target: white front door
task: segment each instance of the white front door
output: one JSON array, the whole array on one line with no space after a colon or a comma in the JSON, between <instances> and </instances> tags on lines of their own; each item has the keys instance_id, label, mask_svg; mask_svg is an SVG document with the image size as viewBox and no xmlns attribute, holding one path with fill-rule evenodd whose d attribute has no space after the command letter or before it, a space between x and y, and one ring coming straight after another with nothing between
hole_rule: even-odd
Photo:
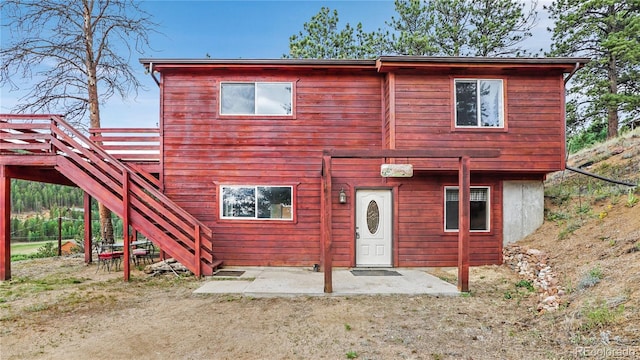
<instances>
[{"instance_id":1,"label":"white front door","mask_svg":"<svg viewBox=\"0 0 640 360\"><path fill-rule=\"evenodd\" d=\"M391 190L357 190L356 197L356 266L371 267L388 267L392 266L392 231Z\"/></svg>"}]
</instances>

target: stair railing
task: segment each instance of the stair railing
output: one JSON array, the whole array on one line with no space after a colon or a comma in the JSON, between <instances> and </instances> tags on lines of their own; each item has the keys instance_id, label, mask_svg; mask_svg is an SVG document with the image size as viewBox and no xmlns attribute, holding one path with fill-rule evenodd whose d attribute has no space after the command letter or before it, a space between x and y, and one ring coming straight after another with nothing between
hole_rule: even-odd
<instances>
[{"instance_id":1,"label":"stair railing","mask_svg":"<svg viewBox=\"0 0 640 360\"><path fill-rule=\"evenodd\" d=\"M119 216L129 216L130 224L138 231L152 240L164 251L191 270L197 276L202 275L203 267L213 265L212 232L207 226L180 207L158 190L146 179L108 153L67 123L58 115L37 116L5 115L0 114L2 135L10 134L13 141L1 141L0 150L23 155L48 153L57 155L57 167L60 172L101 202ZM49 131L44 130L41 122L47 118L50 120ZM11 123L8 119L21 120L21 123ZM28 119L40 120L32 124L28 123Z\"/></svg>"}]
</instances>

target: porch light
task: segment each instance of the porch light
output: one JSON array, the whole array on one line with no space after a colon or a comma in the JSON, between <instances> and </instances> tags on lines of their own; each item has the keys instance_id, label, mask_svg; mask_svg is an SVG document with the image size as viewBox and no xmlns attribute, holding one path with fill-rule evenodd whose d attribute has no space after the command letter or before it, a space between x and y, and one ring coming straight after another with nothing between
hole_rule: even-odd
<instances>
[{"instance_id":1,"label":"porch light","mask_svg":"<svg viewBox=\"0 0 640 360\"><path fill-rule=\"evenodd\" d=\"M343 204L347 203L347 196L343 188L342 187L339 193L339 203Z\"/></svg>"}]
</instances>

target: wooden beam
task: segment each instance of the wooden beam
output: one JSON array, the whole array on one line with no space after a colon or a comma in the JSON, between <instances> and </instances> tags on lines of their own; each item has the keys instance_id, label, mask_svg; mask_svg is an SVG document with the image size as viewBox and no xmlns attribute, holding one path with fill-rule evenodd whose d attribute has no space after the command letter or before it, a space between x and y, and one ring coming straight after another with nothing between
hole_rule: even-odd
<instances>
[{"instance_id":1,"label":"wooden beam","mask_svg":"<svg viewBox=\"0 0 640 360\"><path fill-rule=\"evenodd\" d=\"M26 155L28 154L20 155L9 155L3 154L0 158L0 165L13 165L36 166L54 166L56 163L56 156L50 153L45 153L37 155Z\"/></svg>"},{"instance_id":2,"label":"wooden beam","mask_svg":"<svg viewBox=\"0 0 640 360\"><path fill-rule=\"evenodd\" d=\"M36 167L28 166L10 166L8 169L8 176L14 179L18 179L39 182L46 183L76 187L77 185L54 169L55 163L52 163L53 165L49 167L44 167L40 166ZM47 157L53 160L55 160L55 157Z\"/></svg>"},{"instance_id":3,"label":"wooden beam","mask_svg":"<svg viewBox=\"0 0 640 360\"><path fill-rule=\"evenodd\" d=\"M458 290L462 292L469 292L469 249L470 227L470 158L466 156L459 158L459 178L458 182L459 218L458 241Z\"/></svg>"},{"instance_id":4,"label":"wooden beam","mask_svg":"<svg viewBox=\"0 0 640 360\"><path fill-rule=\"evenodd\" d=\"M200 225L197 223L194 227L195 253L195 262L194 267L196 270L195 274L194 274L196 278L200 278L202 274L201 248L202 244L201 243L201 236Z\"/></svg>"},{"instance_id":5,"label":"wooden beam","mask_svg":"<svg viewBox=\"0 0 640 360\"><path fill-rule=\"evenodd\" d=\"M331 190L332 188L331 167L331 156L323 155L323 165L321 190L321 234L322 264L324 272L324 293L332 293L332 208Z\"/></svg>"},{"instance_id":6,"label":"wooden beam","mask_svg":"<svg viewBox=\"0 0 640 360\"><path fill-rule=\"evenodd\" d=\"M85 263L87 264L92 263L92 246L93 248L92 239L92 226L91 203L91 196L86 192L84 192L83 200L84 216L84 249Z\"/></svg>"},{"instance_id":7,"label":"wooden beam","mask_svg":"<svg viewBox=\"0 0 640 360\"><path fill-rule=\"evenodd\" d=\"M64 115L54 114L9 114L4 113L0 114L0 119L5 120L16 119L20 119L35 120L33 119L42 120L47 120L52 118L53 117L61 117Z\"/></svg>"},{"instance_id":8,"label":"wooden beam","mask_svg":"<svg viewBox=\"0 0 640 360\"><path fill-rule=\"evenodd\" d=\"M388 83L388 87L387 89L389 98L388 99L389 105L388 103L389 109L388 113L389 119L389 149L396 149L396 80L395 73L391 72L387 74ZM385 143L386 139L383 138L383 144ZM385 129L384 124L382 129ZM381 108L384 109L384 106Z\"/></svg>"},{"instance_id":9,"label":"wooden beam","mask_svg":"<svg viewBox=\"0 0 640 360\"><path fill-rule=\"evenodd\" d=\"M459 158L463 157L476 158L496 158L500 156L500 150L494 149L444 149L422 150L397 150L387 149L383 150L377 149L367 149L351 150L333 149L331 150L325 150L323 154L335 158Z\"/></svg>"},{"instance_id":10,"label":"wooden beam","mask_svg":"<svg viewBox=\"0 0 640 360\"><path fill-rule=\"evenodd\" d=\"M130 220L129 216L130 212L129 191L129 184L130 184L128 171L124 171L123 176L123 190L122 194L123 208L123 214L122 218L123 222L123 233L124 247L123 262L124 266L123 270L124 274L124 281L130 281L130 243L129 232Z\"/></svg>"},{"instance_id":11,"label":"wooden beam","mask_svg":"<svg viewBox=\"0 0 640 360\"><path fill-rule=\"evenodd\" d=\"M10 216L11 208L11 189L10 178L7 173L7 166L0 165L0 281L8 280L11 279L11 256L10 252L11 234Z\"/></svg>"}]
</instances>

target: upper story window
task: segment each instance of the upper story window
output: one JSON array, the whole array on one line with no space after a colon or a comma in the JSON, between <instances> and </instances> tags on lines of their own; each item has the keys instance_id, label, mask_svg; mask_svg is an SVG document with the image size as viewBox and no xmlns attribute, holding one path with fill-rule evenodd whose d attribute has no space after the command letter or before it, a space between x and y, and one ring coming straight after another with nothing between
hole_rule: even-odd
<instances>
[{"instance_id":1,"label":"upper story window","mask_svg":"<svg viewBox=\"0 0 640 360\"><path fill-rule=\"evenodd\" d=\"M455 91L456 117L455 121L456 127L489 127L500 128L504 127L503 83L501 79L455 79Z\"/></svg>"},{"instance_id":2,"label":"upper story window","mask_svg":"<svg viewBox=\"0 0 640 360\"><path fill-rule=\"evenodd\" d=\"M293 191L293 186L273 186L236 185L232 186L220 186L221 199L220 203L221 209L220 213L222 219L226 219L293 220L293 209L292 205Z\"/></svg>"},{"instance_id":3,"label":"upper story window","mask_svg":"<svg viewBox=\"0 0 640 360\"><path fill-rule=\"evenodd\" d=\"M220 89L220 115L264 115L273 116L292 115L292 82L257 82L253 83L239 82L222 82Z\"/></svg>"},{"instance_id":4,"label":"upper story window","mask_svg":"<svg viewBox=\"0 0 640 360\"><path fill-rule=\"evenodd\" d=\"M474 232L489 232L490 214L489 187L481 187L471 187L470 192L470 230ZM445 231L457 231L459 228L459 219L458 215L459 207L459 194L458 187L445 187Z\"/></svg>"}]
</instances>

